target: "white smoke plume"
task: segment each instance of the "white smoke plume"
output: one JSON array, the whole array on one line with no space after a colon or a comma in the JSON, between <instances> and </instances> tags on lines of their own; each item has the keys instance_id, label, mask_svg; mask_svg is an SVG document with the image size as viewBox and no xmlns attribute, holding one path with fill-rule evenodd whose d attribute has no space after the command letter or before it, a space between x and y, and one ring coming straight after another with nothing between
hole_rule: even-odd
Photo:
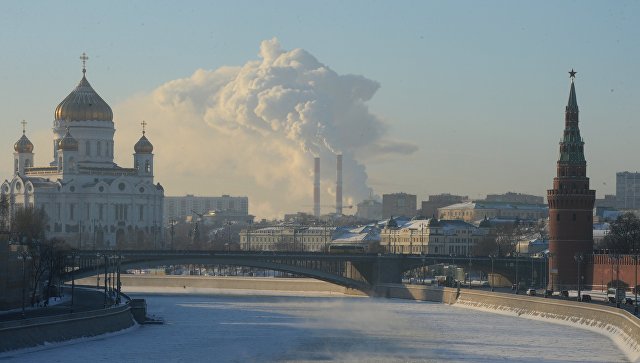
<instances>
[{"instance_id":1,"label":"white smoke plume","mask_svg":"<svg viewBox=\"0 0 640 363\"><path fill-rule=\"evenodd\" d=\"M284 212L311 211L313 198L313 156L321 157L321 172L322 204L331 205L335 201L336 153L343 153L343 192L345 205L356 204L370 195L363 158L377 154L409 154L417 149L415 145L384 140L385 126L379 118L369 112L366 104L379 88L379 83L357 75L339 75L303 49L283 50L276 38L262 42L258 59L248 62L240 67L224 67L214 70L196 70L191 77L167 82L150 93L136 96L115 107L116 137L120 150L130 148L137 139L136 125L143 120L148 121L147 136L154 145L156 179L163 184L167 195L216 195L225 194L249 196L251 213L261 217L281 217ZM333 208L323 208L323 212L330 212Z\"/></svg>"}]
</instances>

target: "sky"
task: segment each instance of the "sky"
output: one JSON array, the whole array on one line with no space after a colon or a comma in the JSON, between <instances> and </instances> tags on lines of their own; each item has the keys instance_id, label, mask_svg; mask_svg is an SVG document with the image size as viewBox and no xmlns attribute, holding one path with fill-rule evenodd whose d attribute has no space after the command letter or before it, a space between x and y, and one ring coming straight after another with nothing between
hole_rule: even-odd
<instances>
[{"instance_id":1,"label":"sky","mask_svg":"<svg viewBox=\"0 0 640 363\"><path fill-rule=\"evenodd\" d=\"M640 96L640 2L631 1L347 1L236 1L30 2L6 1L0 14L0 105L2 116L0 173L10 179L13 143L21 136L20 120L27 120L27 135L35 145L36 166L51 162L52 112L81 79L80 54L87 52L87 79L114 111L116 161L125 168L132 165L133 144L139 138L142 119L148 123L147 136L154 145L156 180L164 186L166 195L248 195L251 214L270 219L287 212L312 211L313 156L321 157L322 212L331 212L335 199L335 153L344 153L344 205L354 205L366 197L398 192L417 194L419 203L435 193L453 193L479 199L490 193L516 192L543 195L552 186L569 89L568 70L577 70L576 87L589 176L598 198L615 193L615 172L639 170Z\"/></svg>"}]
</instances>

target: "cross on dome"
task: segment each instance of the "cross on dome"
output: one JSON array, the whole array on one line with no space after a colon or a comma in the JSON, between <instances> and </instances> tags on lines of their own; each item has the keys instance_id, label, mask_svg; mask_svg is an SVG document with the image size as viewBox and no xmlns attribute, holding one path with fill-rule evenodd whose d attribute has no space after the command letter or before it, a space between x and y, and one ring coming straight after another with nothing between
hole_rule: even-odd
<instances>
[{"instance_id":1,"label":"cross on dome","mask_svg":"<svg viewBox=\"0 0 640 363\"><path fill-rule=\"evenodd\" d=\"M26 126L27 122L24 120L21 121L21 122L23 130L22 129L23 133L24 135L26 130Z\"/></svg>"},{"instance_id":2,"label":"cross on dome","mask_svg":"<svg viewBox=\"0 0 640 363\"><path fill-rule=\"evenodd\" d=\"M86 62L89 58L84 51L80 57L81 62L82 61L83 68L82 71L84 75L86 72Z\"/></svg>"},{"instance_id":3,"label":"cross on dome","mask_svg":"<svg viewBox=\"0 0 640 363\"><path fill-rule=\"evenodd\" d=\"M141 123L142 127L142 133L144 136L145 132L145 128L147 124L146 121L143 120Z\"/></svg>"}]
</instances>

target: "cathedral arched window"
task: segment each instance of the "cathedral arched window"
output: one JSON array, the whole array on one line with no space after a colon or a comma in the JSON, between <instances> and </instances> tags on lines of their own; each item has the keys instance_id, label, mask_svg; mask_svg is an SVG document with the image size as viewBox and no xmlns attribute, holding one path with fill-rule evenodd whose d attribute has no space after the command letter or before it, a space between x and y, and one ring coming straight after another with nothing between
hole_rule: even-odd
<instances>
[{"instance_id":1,"label":"cathedral arched window","mask_svg":"<svg viewBox=\"0 0 640 363\"><path fill-rule=\"evenodd\" d=\"M140 171L140 168L139 161L136 160L135 163L134 168L138 171Z\"/></svg>"},{"instance_id":2,"label":"cathedral arched window","mask_svg":"<svg viewBox=\"0 0 640 363\"><path fill-rule=\"evenodd\" d=\"M16 173L18 172L19 168L19 163L18 159L15 159L14 162L14 169Z\"/></svg>"},{"instance_id":3,"label":"cathedral arched window","mask_svg":"<svg viewBox=\"0 0 640 363\"><path fill-rule=\"evenodd\" d=\"M61 171L62 170L63 158L60 156L59 155L58 162L58 171Z\"/></svg>"},{"instance_id":4,"label":"cathedral arched window","mask_svg":"<svg viewBox=\"0 0 640 363\"><path fill-rule=\"evenodd\" d=\"M32 165L31 160L29 159L25 159L25 167L31 167Z\"/></svg>"},{"instance_id":5,"label":"cathedral arched window","mask_svg":"<svg viewBox=\"0 0 640 363\"><path fill-rule=\"evenodd\" d=\"M91 149L90 145L91 147L90 141L86 141L85 144L85 151L87 156L90 156L91 154Z\"/></svg>"},{"instance_id":6,"label":"cathedral arched window","mask_svg":"<svg viewBox=\"0 0 640 363\"><path fill-rule=\"evenodd\" d=\"M145 171L146 173L150 173L150 170L151 168L149 160L146 160L145 163Z\"/></svg>"},{"instance_id":7,"label":"cathedral arched window","mask_svg":"<svg viewBox=\"0 0 640 363\"><path fill-rule=\"evenodd\" d=\"M97 156L102 156L102 145L100 141L97 141L97 145L96 150Z\"/></svg>"}]
</instances>

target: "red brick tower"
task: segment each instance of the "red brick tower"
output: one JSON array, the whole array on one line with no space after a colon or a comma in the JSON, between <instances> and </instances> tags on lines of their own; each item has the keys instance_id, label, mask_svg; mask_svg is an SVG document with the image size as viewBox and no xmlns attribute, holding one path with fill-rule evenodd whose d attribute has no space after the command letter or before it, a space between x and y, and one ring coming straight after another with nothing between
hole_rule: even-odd
<instances>
[{"instance_id":1,"label":"red brick tower","mask_svg":"<svg viewBox=\"0 0 640 363\"><path fill-rule=\"evenodd\" d=\"M557 165L557 175L553 181L553 189L547 191L547 195L549 210L549 232L550 240L549 249L550 253L549 264L549 288L555 290L576 289L580 276L584 276L584 284L591 285L591 275L584 272L584 264L577 261L578 256L591 254L593 249L593 234L592 219L595 196L595 190L589 190L589 179L586 175L586 161L584 155L584 143L581 137L578 124L579 112L576 97L574 82L576 72L570 72L571 84L569 98L565 113L565 126L563 137L560 142L560 155ZM578 271L579 266L582 271Z\"/></svg>"}]
</instances>

